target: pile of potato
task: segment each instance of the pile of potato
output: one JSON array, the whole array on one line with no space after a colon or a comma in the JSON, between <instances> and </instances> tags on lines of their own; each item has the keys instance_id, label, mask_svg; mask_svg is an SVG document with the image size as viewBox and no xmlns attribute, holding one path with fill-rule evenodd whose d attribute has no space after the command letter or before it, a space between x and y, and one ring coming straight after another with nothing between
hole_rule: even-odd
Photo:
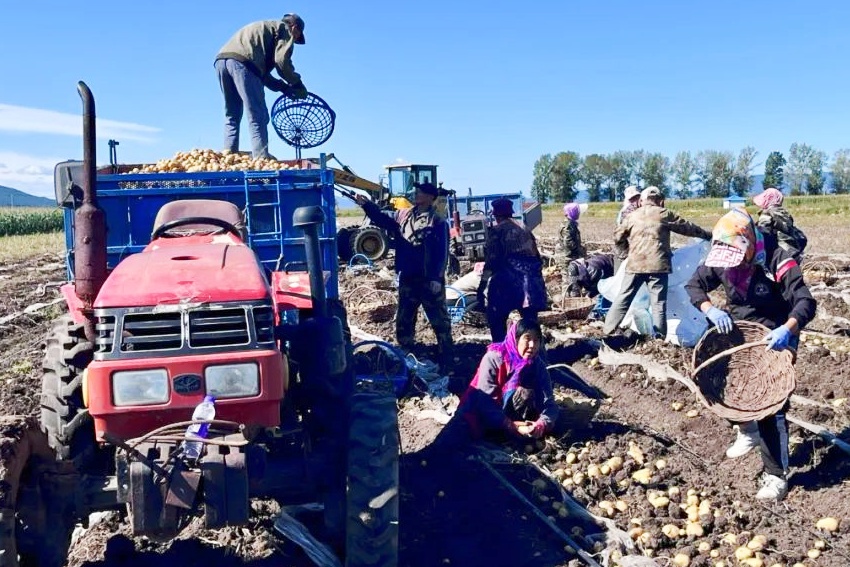
<instances>
[{"instance_id":1,"label":"pile of potato","mask_svg":"<svg viewBox=\"0 0 850 567\"><path fill-rule=\"evenodd\" d=\"M129 173L213 172L224 171L273 171L296 168L292 163L268 158L253 158L249 152L220 152L209 149L195 149L185 152L177 152L173 157L160 160L153 164L149 164L132 169Z\"/></svg>"},{"instance_id":2,"label":"pile of potato","mask_svg":"<svg viewBox=\"0 0 850 567\"><path fill-rule=\"evenodd\" d=\"M662 446L653 442L641 444L630 439L628 449L622 454L610 454L604 444L590 441L550 454L545 452L539 456L556 480L594 514L614 520L633 540L639 552L649 557L663 558L664 564L679 567L805 567L802 561L816 559L829 547L824 538L810 542L804 556L795 556L786 550L783 561L776 561L775 542L766 535L747 530L740 523L736 513L742 503L724 504L716 500L723 496L715 491L680 485L677 467L670 464ZM547 482L536 480L532 483L537 500L553 522L570 521L570 514ZM814 528L825 536L840 530L839 519L821 518ZM611 555L613 565L619 565L617 553Z\"/></svg>"}]
</instances>

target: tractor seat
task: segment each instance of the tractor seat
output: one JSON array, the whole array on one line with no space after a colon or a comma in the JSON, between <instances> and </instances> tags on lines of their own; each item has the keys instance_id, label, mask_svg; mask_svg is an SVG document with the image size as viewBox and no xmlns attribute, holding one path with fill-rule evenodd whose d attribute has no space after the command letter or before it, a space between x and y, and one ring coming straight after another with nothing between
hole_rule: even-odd
<instances>
[{"instance_id":1,"label":"tractor seat","mask_svg":"<svg viewBox=\"0 0 850 567\"><path fill-rule=\"evenodd\" d=\"M154 222L152 232L156 231L162 225L182 218L203 217L220 219L232 225L238 229L244 241L247 237L245 222L240 209L232 203L226 201L207 199L188 199L169 202L160 208ZM199 223L180 226L176 230L182 232L200 231L205 232L223 230L216 225Z\"/></svg>"}]
</instances>

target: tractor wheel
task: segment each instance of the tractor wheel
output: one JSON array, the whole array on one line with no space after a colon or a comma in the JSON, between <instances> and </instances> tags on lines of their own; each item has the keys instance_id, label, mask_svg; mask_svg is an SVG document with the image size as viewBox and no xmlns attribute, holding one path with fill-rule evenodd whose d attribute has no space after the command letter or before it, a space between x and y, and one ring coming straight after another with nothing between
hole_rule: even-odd
<instances>
[{"instance_id":1,"label":"tractor wheel","mask_svg":"<svg viewBox=\"0 0 850 567\"><path fill-rule=\"evenodd\" d=\"M356 232L352 237L352 249L355 254L362 254L372 261L382 260L389 253L389 245L386 235L381 229L374 227L365 227Z\"/></svg>"},{"instance_id":2,"label":"tractor wheel","mask_svg":"<svg viewBox=\"0 0 850 567\"><path fill-rule=\"evenodd\" d=\"M341 261L346 263L350 261L354 254L352 242L352 236L358 230L357 227L343 227L337 231L336 239L338 256Z\"/></svg>"},{"instance_id":3,"label":"tractor wheel","mask_svg":"<svg viewBox=\"0 0 850 567\"><path fill-rule=\"evenodd\" d=\"M96 452L96 447L93 422L83 405L82 388L83 371L93 359L93 345L85 337L83 326L73 322L70 316L63 316L57 322L48 338L43 365L41 408L41 423L51 447L55 450L57 459L72 461L79 468L90 462Z\"/></svg>"},{"instance_id":4,"label":"tractor wheel","mask_svg":"<svg viewBox=\"0 0 850 567\"><path fill-rule=\"evenodd\" d=\"M78 477L72 474L66 475L59 474L55 457L35 419L18 416L1 416L0 421L0 486L0 564L4 567L62 567L66 561L74 519L74 490Z\"/></svg>"},{"instance_id":5,"label":"tractor wheel","mask_svg":"<svg viewBox=\"0 0 850 567\"><path fill-rule=\"evenodd\" d=\"M382 392L360 392L353 395L350 416L346 513L346 567L395 567L398 557L399 483L399 454L400 446L396 400L391 394Z\"/></svg>"}]
</instances>

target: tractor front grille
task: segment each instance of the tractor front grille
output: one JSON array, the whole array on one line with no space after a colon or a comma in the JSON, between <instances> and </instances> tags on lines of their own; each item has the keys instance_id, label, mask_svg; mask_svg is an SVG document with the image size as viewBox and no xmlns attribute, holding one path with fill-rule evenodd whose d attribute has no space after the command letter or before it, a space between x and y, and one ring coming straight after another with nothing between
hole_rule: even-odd
<instances>
[{"instance_id":1,"label":"tractor front grille","mask_svg":"<svg viewBox=\"0 0 850 567\"><path fill-rule=\"evenodd\" d=\"M97 334L95 359L102 360L148 357L154 353L158 356L173 356L231 350L270 348L274 343L274 311L270 304L263 302L254 302L249 304L229 305L208 305L164 311L158 308L99 309L95 312Z\"/></svg>"}]
</instances>

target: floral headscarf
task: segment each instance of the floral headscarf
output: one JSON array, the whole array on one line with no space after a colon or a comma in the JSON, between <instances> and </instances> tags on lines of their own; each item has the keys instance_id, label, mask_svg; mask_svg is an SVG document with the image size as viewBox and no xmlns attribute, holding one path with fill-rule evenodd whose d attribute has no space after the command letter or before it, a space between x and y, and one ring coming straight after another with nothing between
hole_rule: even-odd
<instances>
[{"instance_id":1,"label":"floral headscarf","mask_svg":"<svg viewBox=\"0 0 850 567\"><path fill-rule=\"evenodd\" d=\"M753 202L762 209L766 209L781 205L784 199L784 196L781 191L775 188L767 188L767 189L753 198Z\"/></svg>"},{"instance_id":2,"label":"floral headscarf","mask_svg":"<svg viewBox=\"0 0 850 567\"><path fill-rule=\"evenodd\" d=\"M711 267L732 268L743 264L756 264L764 266L766 258L763 236L756 227L752 218L744 208L735 208L719 219L713 230L712 237L712 247L705 261L705 265Z\"/></svg>"}]
</instances>

